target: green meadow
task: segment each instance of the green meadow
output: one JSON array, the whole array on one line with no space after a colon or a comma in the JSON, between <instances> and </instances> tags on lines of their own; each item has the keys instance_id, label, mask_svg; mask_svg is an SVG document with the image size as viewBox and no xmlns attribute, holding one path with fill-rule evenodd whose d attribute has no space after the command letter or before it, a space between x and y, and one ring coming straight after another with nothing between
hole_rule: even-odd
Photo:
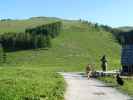
<instances>
[{"instance_id":1,"label":"green meadow","mask_svg":"<svg viewBox=\"0 0 133 100\"><path fill-rule=\"evenodd\" d=\"M0 100L61 100L63 99L64 87L64 83L65 85L63 78L57 74L53 72L47 72L43 69L35 68L37 69L28 69L22 68L24 69L17 67L19 68L14 68L8 67L10 68L1 68L0 71L1 76L0 79Z\"/></svg>"},{"instance_id":2,"label":"green meadow","mask_svg":"<svg viewBox=\"0 0 133 100\"><path fill-rule=\"evenodd\" d=\"M63 24L63 28L59 36L53 39L52 40L52 48L44 48L33 50L27 50L12 52L7 53L7 61L5 64L1 64L0 71L0 99L3 100L63 100L64 93L66 85L64 80L62 76L61 76L56 72L61 72L66 71L64 72L84 71L85 67L88 63L94 65L95 69L100 70L100 58L105 54L107 55L109 66L107 68L111 70L116 69L120 69L120 52L121 48L112 35L112 34L101 29L97 29L91 25L86 24L79 21L66 20L62 20ZM24 31L25 28L29 27L33 27L37 25L50 23L60 19L52 18L53 19L47 18L43 19L33 18L33 19L17 21L19 20L14 21L0 22L0 33L11 31L16 32ZM128 91L126 84L123 90ZM128 86L132 87L130 82Z\"/></svg>"}]
</instances>

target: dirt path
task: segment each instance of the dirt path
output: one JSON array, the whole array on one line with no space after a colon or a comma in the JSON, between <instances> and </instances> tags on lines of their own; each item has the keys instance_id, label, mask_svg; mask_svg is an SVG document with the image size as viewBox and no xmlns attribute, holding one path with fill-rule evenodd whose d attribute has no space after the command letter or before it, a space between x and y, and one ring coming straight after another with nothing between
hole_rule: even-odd
<instances>
[{"instance_id":1,"label":"dirt path","mask_svg":"<svg viewBox=\"0 0 133 100\"><path fill-rule=\"evenodd\" d=\"M65 100L133 100L133 99L129 98L128 96L124 95L121 93L120 93L115 89L109 86L104 85L103 83L94 79L90 79L89 81L86 77L84 77L78 73L61 73L64 77L66 81L68 86L67 85L67 90L65 96Z\"/></svg>"}]
</instances>

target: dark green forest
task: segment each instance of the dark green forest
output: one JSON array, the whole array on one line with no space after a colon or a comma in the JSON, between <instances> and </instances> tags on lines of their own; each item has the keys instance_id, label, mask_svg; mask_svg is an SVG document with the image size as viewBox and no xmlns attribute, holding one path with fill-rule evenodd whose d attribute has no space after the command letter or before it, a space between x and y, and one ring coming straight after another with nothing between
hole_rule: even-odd
<instances>
[{"instance_id":1,"label":"dark green forest","mask_svg":"<svg viewBox=\"0 0 133 100\"><path fill-rule=\"evenodd\" d=\"M1 48L2 46L5 52L14 51L21 50L30 49L34 49L47 47L51 47L51 38L55 38L60 33L61 27L61 22L57 22L53 23L44 25L37 26L33 28L29 28L25 29L25 32L20 32L16 33L14 32L10 32L4 33L0 35L0 38Z\"/></svg>"}]
</instances>

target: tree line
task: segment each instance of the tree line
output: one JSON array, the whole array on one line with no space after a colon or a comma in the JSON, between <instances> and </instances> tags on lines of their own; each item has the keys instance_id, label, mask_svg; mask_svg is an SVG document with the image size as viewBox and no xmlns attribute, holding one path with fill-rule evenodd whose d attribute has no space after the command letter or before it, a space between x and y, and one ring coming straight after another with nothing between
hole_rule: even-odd
<instances>
[{"instance_id":1,"label":"tree line","mask_svg":"<svg viewBox=\"0 0 133 100\"><path fill-rule=\"evenodd\" d=\"M133 30L125 31L122 30L118 28L113 28L107 25L102 25L102 24L87 22L89 21L79 19L79 23L80 22L89 26L93 26L92 27L96 29L94 30L99 30L97 31L103 30L107 32L113 33L112 34L117 43L119 43L121 45L129 44L133 44Z\"/></svg>"},{"instance_id":2,"label":"tree line","mask_svg":"<svg viewBox=\"0 0 133 100\"><path fill-rule=\"evenodd\" d=\"M61 31L62 23L60 22L55 22L53 23L47 24L34 27L35 28L29 28L25 29L25 32L19 32L13 33L15 32L2 33L0 36L0 43L2 46L5 52L6 50L6 52L20 50L31 49L50 47L51 45L51 38L54 38L59 35L60 31Z\"/></svg>"}]
</instances>

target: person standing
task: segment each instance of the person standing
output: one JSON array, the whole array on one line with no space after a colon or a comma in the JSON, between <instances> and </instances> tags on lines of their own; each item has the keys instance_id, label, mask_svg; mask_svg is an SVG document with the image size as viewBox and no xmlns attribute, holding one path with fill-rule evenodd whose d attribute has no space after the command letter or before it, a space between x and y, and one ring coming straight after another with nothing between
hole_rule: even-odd
<instances>
[{"instance_id":1,"label":"person standing","mask_svg":"<svg viewBox=\"0 0 133 100\"><path fill-rule=\"evenodd\" d=\"M86 67L86 72L88 79L89 79L92 74L92 65L90 64L89 63Z\"/></svg>"},{"instance_id":2,"label":"person standing","mask_svg":"<svg viewBox=\"0 0 133 100\"><path fill-rule=\"evenodd\" d=\"M107 69L107 62L106 55L105 55L100 59L101 61L101 66L103 71L106 71Z\"/></svg>"}]
</instances>

